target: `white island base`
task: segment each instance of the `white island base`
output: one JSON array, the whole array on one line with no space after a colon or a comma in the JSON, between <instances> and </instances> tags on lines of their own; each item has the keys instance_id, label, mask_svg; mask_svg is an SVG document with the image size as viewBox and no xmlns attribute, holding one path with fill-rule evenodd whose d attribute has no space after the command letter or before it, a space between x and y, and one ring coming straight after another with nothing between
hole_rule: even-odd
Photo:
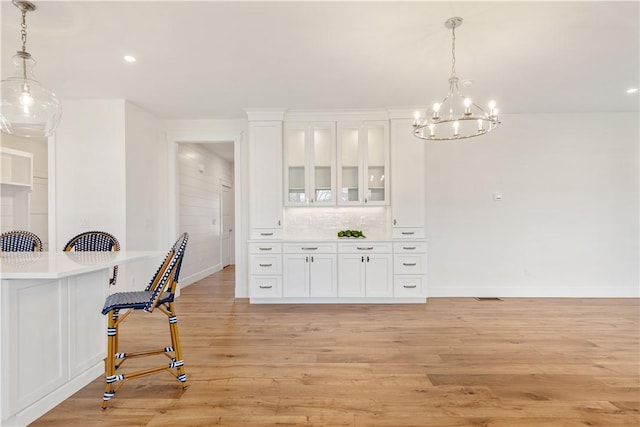
<instances>
[{"instance_id":1,"label":"white island base","mask_svg":"<svg viewBox=\"0 0 640 427\"><path fill-rule=\"evenodd\" d=\"M101 312L108 290L108 280L111 266L158 256L158 252L123 252L37 253L3 253L1 257L0 322L1 339L0 360L1 385L0 390L0 426L26 426L104 373L104 359L106 352L106 321ZM99 407L101 396L96 396L96 411Z\"/></svg>"}]
</instances>

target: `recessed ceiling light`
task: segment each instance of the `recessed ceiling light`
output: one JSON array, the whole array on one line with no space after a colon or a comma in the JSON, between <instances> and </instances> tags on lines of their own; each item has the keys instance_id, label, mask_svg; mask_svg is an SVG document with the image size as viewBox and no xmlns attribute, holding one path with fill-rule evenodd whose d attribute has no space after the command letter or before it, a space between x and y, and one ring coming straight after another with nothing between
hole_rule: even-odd
<instances>
[{"instance_id":1,"label":"recessed ceiling light","mask_svg":"<svg viewBox=\"0 0 640 427\"><path fill-rule=\"evenodd\" d=\"M125 55L123 59L127 62L132 63L136 61L136 58L130 55Z\"/></svg>"},{"instance_id":2,"label":"recessed ceiling light","mask_svg":"<svg viewBox=\"0 0 640 427\"><path fill-rule=\"evenodd\" d=\"M638 92L638 88L630 88L626 90L626 93L630 94Z\"/></svg>"}]
</instances>

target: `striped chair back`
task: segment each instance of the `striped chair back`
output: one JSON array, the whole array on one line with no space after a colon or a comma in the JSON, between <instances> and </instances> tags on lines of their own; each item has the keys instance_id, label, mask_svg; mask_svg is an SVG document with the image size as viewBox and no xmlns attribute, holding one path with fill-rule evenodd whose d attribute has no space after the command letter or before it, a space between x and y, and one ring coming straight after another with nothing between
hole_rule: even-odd
<instances>
[{"instance_id":1,"label":"striped chair back","mask_svg":"<svg viewBox=\"0 0 640 427\"><path fill-rule=\"evenodd\" d=\"M43 245L41 239L35 234L31 232L22 230L8 231L0 235L0 247L3 252L21 252L42 251Z\"/></svg>"},{"instance_id":2,"label":"striped chair back","mask_svg":"<svg viewBox=\"0 0 640 427\"><path fill-rule=\"evenodd\" d=\"M89 231L78 234L74 237L65 245L64 250L68 252L73 251L79 252L84 251L120 251L120 246L118 241L114 236L109 233L101 231ZM115 285L118 272L118 266L114 266L113 269L112 276L109 281L110 285Z\"/></svg>"},{"instance_id":3,"label":"striped chair back","mask_svg":"<svg viewBox=\"0 0 640 427\"><path fill-rule=\"evenodd\" d=\"M144 291L152 291L151 297L144 307L145 312L152 312L158 304L159 300L166 301L173 301L178 283L181 266L189 237L187 233L183 233L174 244L169 251L163 262Z\"/></svg>"}]
</instances>

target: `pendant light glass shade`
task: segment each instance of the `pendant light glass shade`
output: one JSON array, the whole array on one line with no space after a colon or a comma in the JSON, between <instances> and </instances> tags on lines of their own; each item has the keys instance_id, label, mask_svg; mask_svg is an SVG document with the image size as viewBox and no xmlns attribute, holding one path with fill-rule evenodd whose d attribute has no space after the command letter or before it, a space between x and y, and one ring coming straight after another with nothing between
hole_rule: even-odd
<instances>
[{"instance_id":1,"label":"pendant light glass shade","mask_svg":"<svg viewBox=\"0 0 640 427\"><path fill-rule=\"evenodd\" d=\"M13 76L1 81L0 93L1 97L0 112L0 130L5 133L23 137L48 137L53 134L60 120L62 112L62 105L53 92L42 85L37 81L33 73L35 62L31 56L26 50L26 24L25 17L27 12L35 10L35 4L22 0L13 0L13 4L22 11L22 50L17 52L13 57L13 61L16 68Z\"/></svg>"},{"instance_id":2,"label":"pendant light glass shade","mask_svg":"<svg viewBox=\"0 0 640 427\"><path fill-rule=\"evenodd\" d=\"M33 71L35 62L28 53L19 52L12 57L16 68L14 75L1 82L2 105L1 106L0 125L2 132L23 137L47 137L52 135L61 118L62 106L53 92L40 84L35 78Z\"/></svg>"}]
</instances>

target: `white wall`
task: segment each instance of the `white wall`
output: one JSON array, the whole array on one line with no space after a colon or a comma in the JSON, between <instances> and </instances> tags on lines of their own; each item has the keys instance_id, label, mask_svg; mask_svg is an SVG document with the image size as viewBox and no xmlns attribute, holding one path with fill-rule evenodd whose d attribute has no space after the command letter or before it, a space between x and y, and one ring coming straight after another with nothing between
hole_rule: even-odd
<instances>
[{"instance_id":1,"label":"white wall","mask_svg":"<svg viewBox=\"0 0 640 427\"><path fill-rule=\"evenodd\" d=\"M639 296L638 243L639 231L638 192L639 123L637 113L616 114L504 115L502 126L492 133L477 139L443 143L428 142L426 154L427 196L427 234L429 241L429 296ZM494 192L502 194L503 201L493 201Z\"/></svg>"},{"instance_id":2,"label":"white wall","mask_svg":"<svg viewBox=\"0 0 640 427\"><path fill-rule=\"evenodd\" d=\"M149 250L158 249L166 253L178 236L169 234L168 223L167 184L168 186L166 139L161 129L161 121L134 104L126 101L125 108L126 201L126 234L124 243L127 250ZM126 265L126 286L130 289L139 289L146 286L159 264L154 260Z\"/></svg>"},{"instance_id":3,"label":"white wall","mask_svg":"<svg viewBox=\"0 0 640 427\"><path fill-rule=\"evenodd\" d=\"M56 215L55 246L50 250L62 250L62 246L72 237L81 232L92 230L103 230L115 235L124 247L126 242L126 213L125 134L125 100L67 100L63 102L64 114L56 133L55 173Z\"/></svg>"},{"instance_id":4,"label":"white wall","mask_svg":"<svg viewBox=\"0 0 640 427\"><path fill-rule=\"evenodd\" d=\"M233 177L231 164L208 150L205 143L180 143L178 147L178 206L179 212L178 229L180 233L187 232L190 236L188 252L189 256L185 257L181 271L181 275L185 284L201 279L222 269L221 250L222 200L221 179L233 183Z\"/></svg>"}]
</instances>

